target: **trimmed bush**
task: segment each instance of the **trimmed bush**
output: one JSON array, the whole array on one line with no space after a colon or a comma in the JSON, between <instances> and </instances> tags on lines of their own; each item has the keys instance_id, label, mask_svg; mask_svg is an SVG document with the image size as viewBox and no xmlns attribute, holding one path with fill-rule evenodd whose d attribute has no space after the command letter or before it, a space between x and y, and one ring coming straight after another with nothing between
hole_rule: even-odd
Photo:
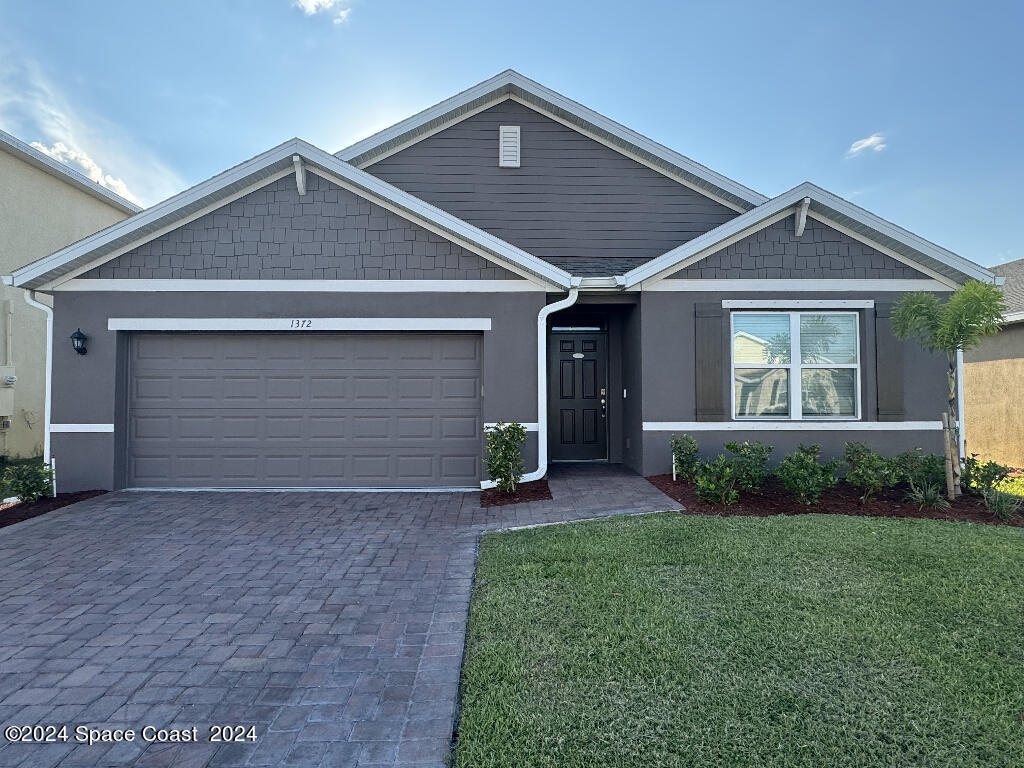
<instances>
[{"instance_id":1,"label":"trimmed bush","mask_svg":"<svg viewBox=\"0 0 1024 768\"><path fill-rule=\"evenodd\" d=\"M961 487L972 490L984 497L986 490L992 490L1009 476L1010 468L995 462L986 462L978 460L978 453L962 459Z\"/></svg>"},{"instance_id":2,"label":"trimmed bush","mask_svg":"<svg viewBox=\"0 0 1024 768\"><path fill-rule=\"evenodd\" d=\"M738 492L736 488L738 478L737 469L733 461L720 454L714 462L699 462L694 471L694 489L697 496L702 499L711 503L726 505L734 504L738 499Z\"/></svg>"},{"instance_id":3,"label":"trimmed bush","mask_svg":"<svg viewBox=\"0 0 1024 768\"><path fill-rule=\"evenodd\" d=\"M935 485L941 488L945 483L945 461L943 455L924 453L918 448L897 455L893 459L899 470L901 482L905 482L912 486L921 487L927 485Z\"/></svg>"},{"instance_id":4,"label":"trimmed bush","mask_svg":"<svg viewBox=\"0 0 1024 768\"><path fill-rule=\"evenodd\" d=\"M693 436L685 435L673 436L670 442L673 464L677 478L688 482L693 481L696 469L700 462L698 454L698 446Z\"/></svg>"},{"instance_id":5,"label":"trimmed bush","mask_svg":"<svg viewBox=\"0 0 1024 768\"><path fill-rule=\"evenodd\" d=\"M2 480L5 487L10 495L16 496L23 502L32 502L42 498L52 496L52 472L51 468L41 463L17 464L8 466L3 473Z\"/></svg>"},{"instance_id":6,"label":"trimmed bush","mask_svg":"<svg viewBox=\"0 0 1024 768\"><path fill-rule=\"evenodd\" d=\"M498 422L494 427L485 428L486 440L486 465L490 478L496 482L498 489L509 493L514 492L523 475L524 465L520 448L527 438L527 430L522 424Z\"/></svg>"},{"instance_id":7,"label":"trimmed bush","mask_svg":"<svg viewBox=\"0 0 1024 768\"><path fill-rule=\"evenodd\" d=\"M883 489L895 486L901 479L901 471L898 462L888 459L869 449L863 443L846 443L844 457L851 468L845 477L846 482L862 490L861 503L865 504L876 494Z\"/></svg>"},{"instance_id":8,"label":"trimmed bush","mask_svg":"<svg viewBox=\"0 0 1024 768\"><path fill-rule=\"evenodd\" d=\"M724 447L733 455L731 460L735 468L736 484L740 489L750 492L758 490L764 483L769 475L767 464L772 451L772 447L760 442L727 442Z\"/></svg>"},{"instance_id":9,"label":"trimmed bush","mask_svg":"<svg viewBox=\"0 0 1024 768\"><path fill-rule=\"evenodd\" d=\"M820 446L801 444L795 452L786 456L776 470L776 474L788 491L794 494L801 503L809 505L817 503L823 493L839 483L835 473L841 462L837 460L832 460L823 464L819 463Z\"/></svg>"}]
</instances>

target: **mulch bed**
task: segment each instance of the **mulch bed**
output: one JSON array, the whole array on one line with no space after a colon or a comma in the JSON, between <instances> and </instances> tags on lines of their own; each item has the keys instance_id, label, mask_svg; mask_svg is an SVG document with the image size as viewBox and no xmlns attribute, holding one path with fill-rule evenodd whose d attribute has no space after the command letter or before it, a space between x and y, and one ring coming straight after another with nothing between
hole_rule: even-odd
<instances>
[{"instance_id":1,"label":"mulch bed","mask_svg":"<svg viewBox=\"0 0 1024 768\"><path fill-rule=\"evenodd\" d=\"M508 493L495 488L481 491L480 496L480 506L484 508L551 499L552 496L546 479L535 481L520 484L514 493Z\"/></svg>"},{"instance_id":2,"label":"mulch bed","mask_svg":"<svg viewBox=\"0 0 1024 768\"><path fill-rule=\"evenodd\" d=\"M960 497L945 511L927 508L921 509L904 499L904 492L897 490L884 491L867 504L861 504L859 490L842 482L824 494L818 504L809 506L798 503L776 478L770 478L758 493L741 493L738 504L726 506L711 504L698 498L691 484L681 481L673 481L670 473L645 478L663 492L684 505L687 513L723 516L758 516L812 514L839 514L857 516L929 519L1024 527L1024 515L1019 514L1009 521L1003 522L989 513L980 499L966 495Z\"/></svg>"},{"instance_id":3,"label":"mulch bed","mask_svg":"<svg viewBox=\"0 0 1024 768\"><path fill-rule=\"evenodd\" d=\"M106 493L104 490L89 490L71 493L59 493L55 497L43 498L31 503L14 502L0 507L0 528L27 520L75 503Z\"/></svg>"}]
</instances>

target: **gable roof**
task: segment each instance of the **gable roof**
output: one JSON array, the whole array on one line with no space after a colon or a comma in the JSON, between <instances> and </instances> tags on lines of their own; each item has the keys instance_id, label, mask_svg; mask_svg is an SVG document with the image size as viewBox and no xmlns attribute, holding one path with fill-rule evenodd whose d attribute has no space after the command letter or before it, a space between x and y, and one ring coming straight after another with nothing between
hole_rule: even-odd
<instances>
[{"instance_id":1,"label":"gable roof","mask_svg":"<svg viewBox=\"0 0 1024 768\"><path fill-rule=\"evenodd\" d=\"M127 214L138 213L142 208L93 181L81 173L52 158L29 144L0 129L0 149L76 188Z\"/></svg>"},{"instance_id":2,"label":"gable roof","mask_svg":"<svg viewBox=\"0 0 1024 768\"><path fill-rule=\"evenodd\" d=\"M36 289L62 278L67 279L222 205L227 200L296 170L293 158L298 157L310 170L349 187L353 190L438 233L499 264L530 275L555 288L569 288L571 277L569 273L451 215L365 172L296 137L154 206L15 271L13 285Z\"/></svg>"},{"instance_id":3,"label":"gable roof","mask_svg":"<svg viewBox=\"0 0 1024 768\"><path fill-rule=\"evenodd\" d=\"M767 201L767 197L692 160L510 69L389 127L336 153L337 157L360 168L506 99L513 98L540 112L568 125L709 196L722 201L739 212L746 211Z\"/></svg>"},{"instance_id":4,"label":"gable roof","mask_svg":"<svg viewBox=\"0 0 1024 768\"><path fill-rule=\"evenodd\" d=\"M995 266L990 269L993 273L1004 278L1005 282L1002 288L1005 303L1007 307L1006 318L1010 322L1024 320L1024 258L1007 263Z\"/></svg>"},{"instance_id":5,"label":"gable roof","mask_svg":"<svg viewBox=\"0 0 1024 768\"><path fill-rule=\"evenodd\" d=\"M739 239L759 230L779 217L793 213L805 198L810 198L807 214L854 237L879 246L882 251L950 285L959 285L971 279L991 283L997 282L996 275L981 266L893 224L809 182L804 183L676 248L627 272L624 277L627 288L649 279L662 277L671 272L694 263Z\"/></svg>"}]
</instances>

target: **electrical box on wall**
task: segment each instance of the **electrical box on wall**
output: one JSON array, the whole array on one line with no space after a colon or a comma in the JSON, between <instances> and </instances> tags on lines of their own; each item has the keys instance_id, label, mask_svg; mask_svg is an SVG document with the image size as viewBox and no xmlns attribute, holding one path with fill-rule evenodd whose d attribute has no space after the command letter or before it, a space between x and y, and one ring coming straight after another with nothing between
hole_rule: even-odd
<instances>
[{"instance_id":1,"label":"electrical box on wall","mask_svg":"<svg viewBox=\"0 0 1024 768\"><path fill-rule=\"evenodd\" d=\"M15 384L17 380L14 366L0 366L0 420L6 419L8 423L7 427L0 426L0 429L5 428L9 428L9 422L14 412L14 398Z\"/></svg>"}]
</instances>

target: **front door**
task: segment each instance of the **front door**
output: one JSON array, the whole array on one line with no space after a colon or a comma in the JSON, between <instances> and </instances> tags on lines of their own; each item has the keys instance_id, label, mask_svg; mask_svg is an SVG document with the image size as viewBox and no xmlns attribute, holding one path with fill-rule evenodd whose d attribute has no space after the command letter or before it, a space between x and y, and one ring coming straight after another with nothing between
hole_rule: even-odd
<instances>
[{"instance_id":1,"label":"front door","mask_svg":"<svg viewBox=\"0 0 1024 768\"><path fill-rule=\"evenodd\" d=\"M585 332L563 333L553 332L549 338L549 441L550 459L556 461L607 460L607 335L602 332Z\"/></svg>"}]
</instances>

